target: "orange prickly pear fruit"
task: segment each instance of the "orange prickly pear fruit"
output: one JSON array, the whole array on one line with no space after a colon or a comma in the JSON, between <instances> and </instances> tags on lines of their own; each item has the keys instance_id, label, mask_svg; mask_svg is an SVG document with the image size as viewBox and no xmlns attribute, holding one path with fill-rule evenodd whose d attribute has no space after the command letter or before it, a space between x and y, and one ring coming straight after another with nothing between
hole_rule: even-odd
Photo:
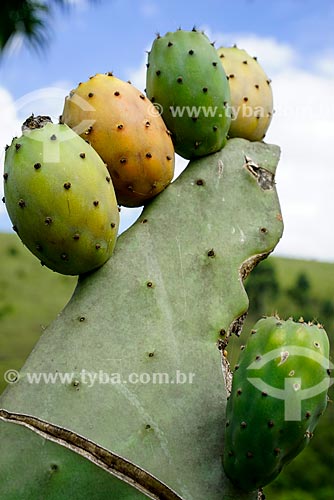
<instances>
[{"instance_id":1,"label":"orange prickly pear fruit","mask_svg":"<svg viewBox=\"0 0 334 500\"><path fill-rule=\"evenodd\" d=\"M128 207L140 206L163 190L172 180L174 172L174 149L170 135L162 118L157 110L147 97L130 83L120 80L110 73L95 75L85 82L81 84L66 97L61 122L67 124L91 144L105 162L112 179L118 203Z\"/></svg>"}]
</instances>

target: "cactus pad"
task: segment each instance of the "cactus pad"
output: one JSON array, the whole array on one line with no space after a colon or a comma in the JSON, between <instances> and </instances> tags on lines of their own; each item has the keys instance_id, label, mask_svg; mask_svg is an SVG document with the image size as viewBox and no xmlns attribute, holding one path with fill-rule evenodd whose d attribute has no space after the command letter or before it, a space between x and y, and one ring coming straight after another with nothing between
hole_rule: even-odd
<instances>
[{"instance_id":1,"label":"cactus pad","mask_svg":"<svg viewBox=\"0 0 334 500\"><path fill-rule=\"evenodd\" d=\"M237 330L248 307L248 300L242 281L257 262L273 250L282 233L282 219L274 181L279 154L279 147L232 138L221 152L191 162L179 178L147 205L137 222L119 237L113 256L104 266L89 276L81 278L73 298L58 318L44 333L22 370L20 380L1 395L0 406L8 411L27 414L73 431L128 460L158 478L185 500L218 500L231 498L232 490L241 499L253 500L255 495L236 492L223 473L222 458L226 398L227 394L222 369L221 349L226 336ZM51 384L29 382L30 373L72 373L72 378ZM18 452L11 455L13 464L20 460L21 451L15 435L9 442ZM0 472L5 467L6 447L0 457ZM18 489L22 480L12 471ZM95 383L87 374L95 377Z\"/></svg>"},{"instance_id":2,"label":"cactus pad","mask_svg":"<svg viewBox=\"0 0 334 500\"><path fill-rule=\"evenodd\" d=\"M327 404L327 392L329 385L329 343L327 335L322 326L295 322L293 320L283 321L275 317L268 317L257 322L241 354L233 376L232 392L227 405L227 412L224 463L226 473L236 485L245 490L254 490L272 481L280 472L285 464L292 460L310 441L315 427Z\"/></svg>"}]
</instances>

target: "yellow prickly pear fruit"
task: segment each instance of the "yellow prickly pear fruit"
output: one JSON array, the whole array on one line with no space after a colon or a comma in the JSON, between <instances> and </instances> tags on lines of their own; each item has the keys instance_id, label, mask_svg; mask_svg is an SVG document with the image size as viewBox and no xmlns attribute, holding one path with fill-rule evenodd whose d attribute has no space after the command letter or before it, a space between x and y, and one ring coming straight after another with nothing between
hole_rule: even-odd
<instances>
[{"instance_id":1,"label":"yellow prickly pear fruit","mask_svg":"<svg viewBox=\"0 0 334 500\"><path fill-rule=\"evenodd\" d=\"M95 75L86 82L82 83L66 97L61 122L67 124L91 144L105 162L112 178L117 198L119 204L130 207L140 206L163 190L172 180L174 172L174 149L170 135L158 111L145 95L130 83L120 80L110 73Z\"/></svg>"},{"instance_id":2,"label":"yellow prickly pear fruit","mask_svg":"<svg viewBox=\"0 0 334 500\"><path fill-rule=\"evenodd\" d=\"M48 117L30 116L23 125L23 135L14 139L6 151L4 174L4 187L6 208L13 224L13 228L30 251L52 270L67 275L79 275L93 270L104 264L111 256L115 247L119 222L119 212L111 179L103 161L95 150L66 125L53 124Z\"/></svg>"},{"instance_id":3,"label":"yellow prickly pear fruit","mask_svg":"<svg viewBox=\"0 0 334 500\"><path fill-rule=\"evenodd\" d=\"M273 97L272 93L271 82L258 62L256 58L250 56L246 51L235 46L231 47L222 47L218 49L218 54L229 81L231 97L231 111L232 119L228 137L238 137L247 139L253 141L259 141L264 138L270 124L273 113Z\"/></svg>"}]
</instances>

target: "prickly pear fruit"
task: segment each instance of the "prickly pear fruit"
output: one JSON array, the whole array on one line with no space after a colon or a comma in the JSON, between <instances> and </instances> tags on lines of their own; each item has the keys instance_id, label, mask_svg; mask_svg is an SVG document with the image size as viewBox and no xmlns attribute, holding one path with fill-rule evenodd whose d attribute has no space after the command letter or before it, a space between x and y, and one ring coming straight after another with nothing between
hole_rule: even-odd
<instances>
[{"instance_id":1,"label":"prickly pear fruit","mask_svg":"<svg viewBox=\"0 0 334 500\"><path fill-rule=\"evenodd\" d=\"M163 118L168 128L172 133L172 137L176 152L187 159L203 156L216 152L224 146L230 123L230 94L228 82L215 48L203 32L193 29L193 31L183 31L169 32L163 37L158 35L153 44L148 57L146 89L147 95L162 113Z\"/></svg>"},{"instance_id":2,"label":"prickly pear fruit","mask_svg":"<svg viewBox=\"0 0 334 500\"><path fill-rule=\"evenodd\" d=\"M113 186L106 166L95 150L66 125L54 124L42 117L32 117L24 123L22 137L14 139L6 152L4 174L5 203L14 228L25 245L49 268L63 274L76 275L90 271L104 264L112 254L116 240L119 222L119 214Z\"/></svg>"},{"instance_id":3,"label":"prickly pear fruit","mask_svg":"<svg viewBox=\"0 0 334 500\"><path fill-rule=\"evenodd\" d=\"M115 192L119 204L130 207L140 206L163 190L172 180L174 172L174 148L168 131L161 117L147 97L132 85L109 74L98 74L78 86L66 99L61 120L72 128L92 145L106 163L114 184Z\"/></svg>"},{"instance_id":4,"label":"prickly pear fruit","mask_svg":"<svg viewBox=\"0 0 334 500\"><path fill-rule=\"evenodd\" d=\"M272 90L269 79L256 59L250 56L246 51L235 47L222 47L218 49L218 54L229 81L231 97L231 103L232 119L228 137L238 137L247 139L253 141L263 140L271 121L273 113L273 99Z\"/></svg>"},{"instance_id":5,"label":"prickly pear fruit","mask_svg":"<svg viewBox=\"0 0 334 500\"><path fill-rule=\"evenodd\" d=\"M325 410L327 401L327 390L329 386L329 343L327 335L321 325L298 323L291 320L283 321L273 317L268 317L257 322L246 345L242 351L233 376L232 390L227 406L224 458L224 468L227 475L239 488L250 491L269 483L279 474L283 466L294 458L309 442L319 418Z\"/></svg>"}]
</instances>

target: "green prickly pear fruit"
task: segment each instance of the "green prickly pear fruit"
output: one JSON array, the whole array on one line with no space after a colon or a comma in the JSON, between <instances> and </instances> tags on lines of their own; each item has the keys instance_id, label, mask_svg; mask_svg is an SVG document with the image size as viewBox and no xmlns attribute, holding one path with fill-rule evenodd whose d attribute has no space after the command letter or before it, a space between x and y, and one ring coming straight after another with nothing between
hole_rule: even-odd
<instances>
[{"instance_id":1,"label":"green prickly pear fruit","mask_svg":"<svg viewBox=\"0 0 334 500\"><path fill-rule=\"evenodd\" d=\"M226 139L230 124L230 94L229 87L225 72L220 63L217 51L203 32L194 29L190 31L179 30L175 32L169 32L163 37L158 35L153 44L148 57L146 89L147 95L162 113L163 118L172 135L175 151L186 159L204 156L219 150L225 145Z\"/></svg>"},{"instance_id":2,"label":"green prickly pear fruit","mask_svg":"<svg viewBox=\"0 0 334 500\"><path fill-rule=\"evenodd\" d=\"M120 80L110 73L95 75L86 82L82 83L66 98L61 120L72 128L92 145L106 163L112 179L119 204L129 207L141 206L148 200L160 193L172 180L174 172L174 147L168 131L161 117L147 97L130 83Z\"/></svg>"},{"instance_id":3,"label":"green prickly pear fruit","mask_svg":"<svg viewBox=\"0 0 334 500\"><path fill-rule=\"evenodd\" d=\"M268 317L257 322L246 345L243 349L233 375L232 391L227 406L224 458L224 468L227 475L236 486L247 491L252 491L269 483L279 474L283 466L300 453L310 440L319 418L324 412L327 402L327 390L330 384L329 377L329 341L325 331L321 325L308 324L291 320L283 321L275 317Z\"/></svg>"},{"instance_id":4,"label":"green prickly pear fruit","mask_svg":"<svg viewBox=\"0 0 334 500\"><path fill-rule=\"evenodd\" d=\"M104 163L95 150L66 125L53 124L47 117L32 117L23 124L23 135L19 138L14 138L11 145L6 152L4 174L4 187L6 208L16 231L24 244L50 269L63 274L76 275L88 272L104 264L112 254L116 241L119 222L119 212L111 179Z\"/></svg>"},{"instance_id":5,"label":"green prickly pear fruit","mask_svg":"<svg viewBox=\"0 0 334 500\"><path fill-rule=\"evenodd\" d=\"M231 97L232 119L228 137L238 137L247 139L253 141L259 141L264 138L272 119L273 111L273 97L272 93L271 82L258 62L256 58L250 56L246 51L235 46L231 47L221 47L217 51L229 81Z\"/></svg>"}]
</instances>

